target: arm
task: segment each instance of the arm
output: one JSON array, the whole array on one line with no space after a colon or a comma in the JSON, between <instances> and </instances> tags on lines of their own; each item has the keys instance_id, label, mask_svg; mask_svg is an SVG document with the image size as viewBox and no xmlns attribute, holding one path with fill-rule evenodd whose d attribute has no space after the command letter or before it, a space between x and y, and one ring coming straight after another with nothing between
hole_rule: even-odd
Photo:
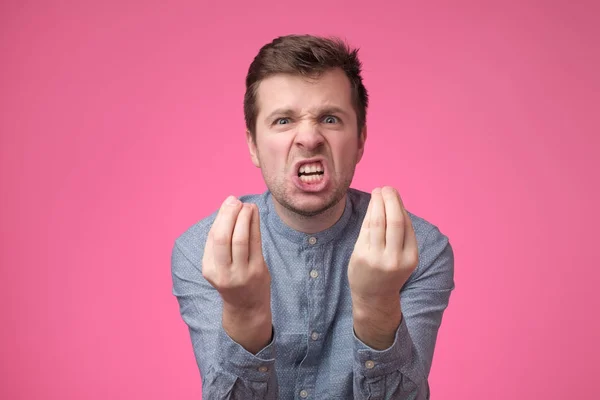
<instances>
[{"instance_id":1,"label":"arm","mask_svg":"<svg viewBox=\"0 0 600 400\"><path fill-rule=\"evenodd\" d=\"M173 249L172 258L173 291L178 300L181 314L189 329L197 362L202 378L203 398L216 399L277 399L277 381L274 366L275 346L270 312L270 280L258 264L248 267L248 259L262 260L262 251L259 257L252 256L252 251L246 251L246 263L234 263L238 256L244 257L244 250L235 247L244 242L243 231L238 227L248 226L246 232L259 231L258 212L255 206L237 204L229 209L223 206L213 224L210 233L203 232L201 243L191 242L183 237L177 240ZM225 254L219 246L227 229L221 229L228 224L227 211L236 217L230 231L230 259L228 264L222 263L220 257ZM262 288L255 286L250 290L263 296L244 294L249 282L262 282ZM236 303L236 293L241 293L245 301ZM253 237L254 247L260 246L260 238ZM263 306L265 299L269 302L268 308ZM251 219L253 228L249 228Z\"/></svg>"},{"instance_id":2,"label":"arm","mask_svg":"<svg viewBox=\"0 0 600 400\"><path fill-rule=\"evenodd\" d=\"M354 263L349 266L349 277L358 278L357 267L370 277L362 276L361 284L353 283L353 311L355 336L354 399L380 398L387 399L425 399L429 397L428 377L438 330L453 287L453 253L446 237L441 234L437 228L432 228L423 243L417 244L409 217L405 210L394 208L392 192L384 190L385 207L380 192L374 194L354 252L363 257L370 253L370 263ZM388 231L385 235L387 246L395 244L409 255L391 258L400 261L396 264L386 262L384 257L376 257L371 254L374 246L369 246L369 252L360 249L361 235L363 241L365 230L369 239L376 239L378 235L372 233L378 223L368 225L374 221L373 215L385 209ZM402 225L405 232L396 240L389 230ZM385 264L384 274L372 269ZM379 272L381 281L372 282ZM417 262L411 255L417 251ZM389 250L380 254L391 254Z\"/></svg>"}]
</instances>

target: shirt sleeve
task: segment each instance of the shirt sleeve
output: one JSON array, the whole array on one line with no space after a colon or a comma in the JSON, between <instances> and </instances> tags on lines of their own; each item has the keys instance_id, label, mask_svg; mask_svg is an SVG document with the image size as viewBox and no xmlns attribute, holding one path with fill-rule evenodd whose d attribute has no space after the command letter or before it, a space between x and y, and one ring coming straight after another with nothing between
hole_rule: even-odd
<instances>
[{"instance_id":1,"label":"shirt sleeve","mask_svg":"<svg viewBox=\"0 0 600 400\"><path fill-rule=\"evenodd\" d=\"M277 378L275 371L275 352L276 346L274 333L272 342L255 355L249 352L233 340L224 330L221 323L222 317L222 302L219 294L202 276L200 262L194 262L185 253L184 248L176 240L172 253L172 266L173 292L177 299L182 317L189 329L195 356L202 380L202 390L203 398L219 400L224 399L275 400L278 396ZM201 255L196 258L201 260Z\"/></svg>"},{"instance_id":2,"label":"shirt sleeve","mask_svg":"<svg viewBox=\"0 0 600 400\"><path fill-rule=\"evenodd\" d=\"M428 377L431 367L435 344L444 311L448 305L450 294L454 287L454 254L448 239L434 226L419 249L419 265L401 291L402 320L397 330L394 342L387 350L377 350L370 348L354 335L354 399L385 399L420 400L429 399Z\"/></svg>"}]
</instances>

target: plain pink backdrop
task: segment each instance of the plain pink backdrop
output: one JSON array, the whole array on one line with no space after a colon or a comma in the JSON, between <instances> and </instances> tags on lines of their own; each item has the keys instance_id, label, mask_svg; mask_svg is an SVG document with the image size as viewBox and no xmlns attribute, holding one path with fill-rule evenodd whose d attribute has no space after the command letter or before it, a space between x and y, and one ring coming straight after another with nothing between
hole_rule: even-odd
<instances>
[{"instance_id":1,"label":"plain pink backdrop","mask_svg":"<svg viewBox=\"0 0 600 400\"><path fill-rule=\"evenodd\" d=\"M430 378L434 399L554 399L597 398L600 367L598 213L600 106L598 2L423 2L303 1L270 1L169 1L3 1L0 6L0 399L201 399L201 385L188 334L171 291L170 258L173 240L191 225L216 209L227 195L263 192L262 177L250 162L245 144L242 105L245 71L259 47L277 36L290 33L338 34L360 49L371 102L368 117L369 139L352 186L366 191L380 185L396 185L410 210L438 225L451 239L456 254L456 287L442 325Z\"/></svg>"}]
</instances>

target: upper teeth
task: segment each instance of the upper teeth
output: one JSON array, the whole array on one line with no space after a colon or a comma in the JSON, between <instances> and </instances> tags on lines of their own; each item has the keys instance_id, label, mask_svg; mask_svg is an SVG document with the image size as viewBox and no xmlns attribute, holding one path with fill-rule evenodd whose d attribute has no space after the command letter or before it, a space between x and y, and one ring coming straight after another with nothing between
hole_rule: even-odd
<instances>
[{"instance_id":1,"label":"upper teeth","mask_svg":"<svg viewBox=\"0 0 600 400\"><path fill-rule=\"evenodd\" d=\"M323 172L323 168L321 162L316 162L318 163L314 163L306 164L302 165L299 170L300 173L308 173Z\"/></svg>"}]
</instances>

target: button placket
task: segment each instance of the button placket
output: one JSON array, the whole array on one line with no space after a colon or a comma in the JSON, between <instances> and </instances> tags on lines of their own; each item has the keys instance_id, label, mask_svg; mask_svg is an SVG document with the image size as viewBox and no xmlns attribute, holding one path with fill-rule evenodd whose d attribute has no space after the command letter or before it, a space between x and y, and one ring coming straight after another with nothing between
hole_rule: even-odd
<instances>
[{"instance_id":1,"label":"button placket","mask_svg":"<svg viewBox=\"0 0 600 400\"><path fill-rule=\"evenodd\" d=\"M321 277L322 259L321 251L317 251L317 243L320 241L314 236L307 236L305 243L309 246L307 250L310 255L305 265L309 268L308 287L309 292L308 301L308 308L309 323L308 338L309 342L305 359L307 363L313 362L318 355L322 343L317 341L321 335L316 331L321 329L322 319L320 308L323 302L324 279L325 275ZM296 383L296 398L307 399L315 398L312 392L316 382L316 376L312 371L301 368L298 375Z\"/></svg>"}]
</instances>

